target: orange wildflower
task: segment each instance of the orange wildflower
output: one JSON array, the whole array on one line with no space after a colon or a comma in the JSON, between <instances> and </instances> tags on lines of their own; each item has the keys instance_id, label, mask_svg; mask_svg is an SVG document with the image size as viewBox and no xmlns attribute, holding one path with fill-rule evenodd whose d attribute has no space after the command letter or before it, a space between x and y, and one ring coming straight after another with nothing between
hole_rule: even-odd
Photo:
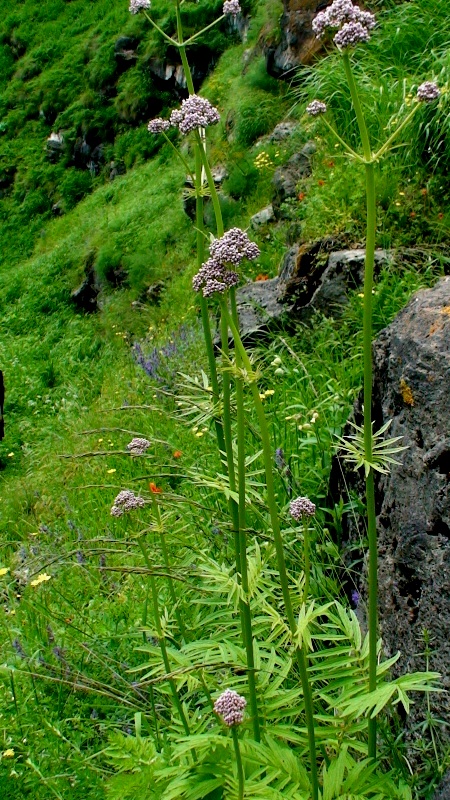
<instances>
[{"instance_id":1,"label":"orange wildflower","mask_svg":"<svg viewBox=\"0 0 450 800\"><path fill-rule=\"evenodd\" d=\"M154 482L150 482L149 484L149 488L151 492L156 494L158 493L162 493L162 489L156 486L156 485Z\"/></svg>"},{"instance_id":2,"label":"orange wildflower","mask_svg":"<svg viewBox=\"0 0 450 800\"><path fill-rule=\"evenodd\" d=\"M261 274L261 273L256 276L255 281L264 281L268 280L269 276L266 274Z\"/></svg>"},{"instance_id":3,"label":"orange wildflower","mask_svg":"<svg viewBox=\"0 0 450 800\"><path fill-rule=\"evenodd\" d=\"M182 451L179 450L175 450L173 454L173 456L176 460L177 459L181 458L182 454Z\"/></svg>"}]
</instances>

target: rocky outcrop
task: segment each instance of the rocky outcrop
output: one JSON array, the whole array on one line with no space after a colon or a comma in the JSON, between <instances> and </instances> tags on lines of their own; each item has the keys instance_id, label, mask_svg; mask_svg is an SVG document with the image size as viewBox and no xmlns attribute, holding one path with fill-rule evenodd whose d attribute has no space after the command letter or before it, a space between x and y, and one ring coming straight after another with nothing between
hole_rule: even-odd
<instances>
[{"instance_id":1,"label":"rocky outcrop","mask_svg":"<svg viewBox=\"0 0 450 800\"><path fill-rule=\"evenodd\" d=\"M311 63L321 47L321 43L316 39L312 31L311 23L318 10L326 5L318 0L283 0L284 10L280 20L281 30L281 38L278 43L266 45L266 64L268 73L273 77L291 80L294 76L297 67Z\"/></svg>"},{"instance_id":2,"label":"rocky outcrop","mask_svg":"<svg viewBox=\"0 0 450 800\"><path fill-rule=\"evenodd\" d=\"M436 791L433 797L433 800L450 800L450 771L447 772Z\"/></svg>"},{"instance_id":3,"label":"rocky outcrop","mask_svg":"<svg viewBox=\"0 0 450 800\"><path fill-rule=\"evenodd\" d=\"M283 218L290 215L283 207L283 203L297 196L297 186L302 179L312 174L311 158L316 149L315 143L311 141L306 143L300 152L294 153L288 161L283 165L276 169L272 182L273 186L273 198L272 205L276 218Z\"/></svg>"},{"instance_id":4,"label":"rocky outcrop","mask_svg":"<svg viewBox=\"0 0 450 800\"><path fill-rule=\"evenodd\" d=\"M294 245L287 251L281 263L278 276L269 280L252 282L239 289L237 293L237 299L242 335L248 338L275 328L281 324L288 327L300 319L306 323L317 310L326 315L339 315L347 303L349 291L362 285L363 279L365 250L338 250L341 241L331 237L311 244ZM388 251L378 250L375 256L375 274L390 258Z\"/></svg>"},{"instance_id":5,"label":"rocky outcrop","mask_svg":"<svg viewBox=\"0 0 450 800\"><path fill-rule=\"evenodd\" d=\"M450 689L450 342L450 277L442 279L433 289L419 292L380 335L374 344L374 393L373 414L375 431L390 420L389 437L401 436L405 450L397 455L398 464L393 465L389 475L376 474L376 504L379 550L379 615L384 647L388 656L400 650L401 656L395 669L400 673L425 669L423 631L431 641L430 669L442 673L444 689ZM353 512L344 521L343 543L346 562L352 566L354 585L365 606L366 556L360 544L364 536L364 522ZM364 497L363 476L351 470L336 458L331 475L331 494L335 502L353 492ZM447 724L441 734L449 740L450 696L449 691L431 696L432 712ZM406 729L412 737L415 726L427 717L426 700L420 695L405 723ZM355 405L354 419L359 424L362 419L362 398Z\"/></svg>"}]
</instances>

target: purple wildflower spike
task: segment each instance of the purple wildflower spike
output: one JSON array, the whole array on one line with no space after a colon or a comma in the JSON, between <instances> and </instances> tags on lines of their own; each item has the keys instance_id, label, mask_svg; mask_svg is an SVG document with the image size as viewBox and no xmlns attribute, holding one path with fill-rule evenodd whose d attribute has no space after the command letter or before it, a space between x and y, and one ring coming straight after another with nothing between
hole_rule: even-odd
<instances>
[{"instance_id":1,"label":"purple wildflower spike","mask_svg":"<svg viewBox=\"0 0 450 800\"><path fill-rule=\"evenodd\" d=\"M247 704L246 699L233 690L226 689L215 702L214 706L214 710L222 719L225 724L229 727L233 727L242 724L244 717L244 710Z\"/></svg>"}]
</instances>

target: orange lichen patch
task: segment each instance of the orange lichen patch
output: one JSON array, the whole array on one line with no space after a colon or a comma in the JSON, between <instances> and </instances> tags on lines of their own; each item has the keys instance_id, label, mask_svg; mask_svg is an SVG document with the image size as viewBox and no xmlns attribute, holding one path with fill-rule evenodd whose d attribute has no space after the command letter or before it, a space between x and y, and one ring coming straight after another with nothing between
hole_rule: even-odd
<instances>
[{"instance_id":1,"label":"orange lichen patch","mask_svg":"<svg viewBox=\"0 0 450 800\"><path fill-rule=\"evenodd\" d=\"M450 305L446 306L445 306L441 309L441 313L450 316Z\"/></svg>"},{"instance_id":2,"label":"orange lichen patch","mask_svg":"<svg viewBox=\"0 0 450 800\"><path fill-rule=\"evenodd\" d=\"M413 406L414 404L414 399L411 388L406 382L403 378L400 381L400 392L402 396L403 400L406 405Z\"/></svg>"},{"instance_id":3,"label":"orange lichen patch","mask_svg":"<svg viewBox=\"0 0 450 800\"><path fill-rule=\"evenodd\" d=\"M439 320L437 320L430 326L428 334L430 336L442 329L442 322Z\"/></svg>"}]
</instances>

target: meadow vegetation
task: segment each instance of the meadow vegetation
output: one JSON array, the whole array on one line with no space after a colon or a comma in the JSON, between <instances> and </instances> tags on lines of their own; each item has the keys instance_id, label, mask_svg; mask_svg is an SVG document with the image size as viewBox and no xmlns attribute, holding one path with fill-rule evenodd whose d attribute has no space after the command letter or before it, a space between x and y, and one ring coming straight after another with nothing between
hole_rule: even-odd
<instances>
[{"instance_id":1,"label":"meadow vegetation","mask_svg":"<svg viewBox=\"0 0 450 800\"><path fill-rule=\"evenodd\" d=\"M149 58L175 57L166 43L121 1L22 1L7 11L0 24L0 215L0 365L6 380L6 439L0 443L0 625L2 646L0 795L9 799L208 797L238 797L237 775L214 784L210 760L229 770L230 749L207 703L226 686L247 693L245 650L239 642L239 590L233 570L233 528L226 509L231 486L216 448L214 420L208 405L208 364L202 339L199 298L192 290L197 236L180 200L186 176L169 143L146 132L148 118L167 114L178 102L149 77ZM340 59L334 51L300 73L289 86L267 76L260 41L277 35L281 6L266 0L249 1L242 6L251 16L247 42L224 23L198 42L214 65L200 92L219 108L222 121L208 132L210 161L224 165L228 172L220 202L225 229L248 226L250 216L271 201L273 170L312 137L317 145L312 174L299 185L297 199L286 206L282 221L254 232L262 255L244 266L244 279L275 275L284 251L295 236L307 242L333 233L352 246L364 243L364 171L347 157L320 121L304 116L305 105L317 97L326 100L334 123L357 148L357 132ZM450 26L445 0L413 0L407 3L374 3L381 29L355 56L355 70L373 141L382 143L423 80L436 80L443 91L437 107L423 108L377 173L379 215L377 246L415 250L413 255L384 268L374 292L374 334L388 324L417 288L431 285L448 270L450 116L448 95ZM294 587L302 589L302 534L287 513L291 497L307 495L318 507L311 529L313 560L310 592L320 605L345 597L341 590L339 532L344 507L327 508L328 480L333 449L362 385L362 299L356 291L340 320L321 316L271 337L252 351L261 376L258 387L276 453L274 491L281 515L287 562ZM272 776L295 749L308 753L298 715L296 685L283 654L285 632L266 623L267 606L281 607L263 495L256 410L245 396L246 442L256 457L247 463L249 504L248 533L257 533L248 552L257 636L272 643L257 653L264 718L275 732L257 749L246 743L248 764L257 765L255 782L265 786L265 798L301 795L304 774L290 761L285 774ZM390 708L382 720L379 762L419 799L428 798L449 761L430 720L415 740L417 766L411 775L396 709ZM84 278L86 265L92 265L101 288L99 311L89 315L76 309L69 294ZM215 19L223 4L202 0L186 4L183 22L187 36ZM116 518L109 513L115 497L125 488L145 499L145 507ZM166 33L174 34L176 5L170 0L153 0L152 15ZM95 171L77 163L76 140L86 138L104 151ZM123 71L113 53L119 34L136 40L137 59ZM279 145L266 136L287 115L298 123L295 134ZM171 795L152 793L154 769L165 771L166 787L182 772L183 782ZM49 160L45 142L52 131L64 131L65 150L56 161ZM182 716L173 713L174 685L195 734L189 746L183 740ZM176 681L165 681L159 641L167 640ZM160 621L151 604L149 556L159 592ZM136 436L152 443L142 456L133 456L126 446ZM146 289L157 282L163 286L158 304L147 302ZM109 162L123 163L124 173L109 182ZM189 765L197 760L203 766L194 787ZM215 229L212 203L206 203L207 229ZM353 739L363 741L357 721ZM54 219L54 203L64 212Z\"/></svg>"}]
</instances>

